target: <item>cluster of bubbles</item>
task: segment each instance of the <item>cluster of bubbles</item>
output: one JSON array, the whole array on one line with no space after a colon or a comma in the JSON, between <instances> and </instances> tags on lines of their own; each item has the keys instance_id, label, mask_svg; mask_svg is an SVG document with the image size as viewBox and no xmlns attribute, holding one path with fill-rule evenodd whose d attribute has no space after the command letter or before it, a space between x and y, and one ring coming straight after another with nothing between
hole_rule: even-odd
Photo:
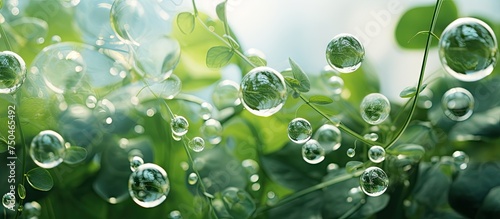
<instances>
[{"instance_id":1,"label":"cluster of bubbles","mask_svg":"<svg viewBox=\"0 0 500 219\"><path fill-rule=\"evenodd\" d=\"M0 94L12 94L16 92L21 86L24 83L26 75L26 65L22 57L15 53L10 51L4 51L0 53Z\"/></svg>"},{"instance_id":2,"label":"cluster of bubbles","mask_svg":"<svg viewBox=\"0 0 500 219\"><path fill-rule=\"evenodd\" d=\"M168 194L170 190L170 183L165 170L161 167L155 164L151 163L147 163L141 164L136 167L136 163L137 164L141 162L131 161L131 168L133 171L129 178L128 184L128 188L130 195L136 204L142 207L147 208L151 208L157 206L166 200Z\"/></svg>"}]
</instances>

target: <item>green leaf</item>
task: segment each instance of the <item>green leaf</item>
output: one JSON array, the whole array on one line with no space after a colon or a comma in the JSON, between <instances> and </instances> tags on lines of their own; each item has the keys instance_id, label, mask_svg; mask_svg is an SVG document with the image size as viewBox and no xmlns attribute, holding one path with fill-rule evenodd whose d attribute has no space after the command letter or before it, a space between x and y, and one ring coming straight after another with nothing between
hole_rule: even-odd
<instances>
[{"instance_id":1,"label":"green leaf","mask_svg":"<svg viewBox=\"0 0 500 219\"><path fill-rule=\"evenodd\" d=\"M207 53L206 62L207 67L212 68L219 68L227 64L233 56L234 52L231 48L224 46L217 46L210 48Z\"/></svg>"},{"instance_id":2,"label":"green leaf","mask_svg":"<svg viewBox=\"0 0 500 219\"><path fill-rule=\"evenodd\" d=\"M23 184L19 184L17 190L18 190L18 194L21 199L25 199L26 197L26 189Z\"/></svg>"},{"instance_id":3,"label":"green leaf","mask_svg":"<svg viewBox=\"0 0 500 219\"><path fill-rule=\"evenodd\" d=\"M47 170L40 167L38 167L31 170L26 173L26 178L29 184L35 189L42 191L47 191L51 190L54 184L53 179L49 172Z\"/></svg>"},{"instance_id":4,"label":"green leaf","mask_svg":"<svg viewBox=\"0 0 500 219\"><path fill-rule=\"evenodd\" d=\"M387 153L394 155L400 155L416 157L419 159L425 154L425 149L421 145L413 144L401 144L386 150Z\"/></svg>"},{"instance_id":5,"label":"green leaf","mask_svg":"<svg viewBox=\"0 0 500 219\"><path fill-rule=\"evenodd\" d=\"M350 161L348 162L347 162L345 167L346 171L346 172L351 173L355 172L356 171L363 166L363 163L359 161Z\"/></svg>"},{"instance_id":6,"label":"green leaf","mask_svg":"<svg viewBox=\"0 0 500 219\"><path fill-rule=\"evenodd\" d=\"M188 12L181 12L183 13L179 13L177 17L177 24L181 32L185 34L188 34L192 33L195 27L195 17L192 13Z\"/></svg>"},{"instance_id":7,"label":"green leaf","mask_svg":"<svg viewBox=\"0 0 500 219\"><path fill-rule=\"evenodd\" d=\"M308 77L300 67L297 63L295 63L290 57L289 59L290 65L292 69L292 73L295 79L297 79L300 83L299 82L299 87L297 87L297 90L301 92L308 92L310 89L310 81Z\"/></svg>"},{"instance_id":8,"label":"green leaf","mask_svg":"<svg viewBox=\"0 0 500 219\"><path fill-rule=\"evenodd\" d=\"M333 103L333 100L330 98L326 96L320 95L314 95L309 98L309 102L315 104L324 105L328 104Z\"/></svg>"},{"instance_id":9,"label":"green leaf","mask_svg":"<svg viewBox=\"0 0 500 219\"><path fill-rule=\"evenodd\" d=\"M402 98L410 98L414 96L415 96L416 92L416 86L410 86L405 88L400 92L399 96ZM419 93L423 91L427 86L427 84L422 84L421 88Z\"/></svg>"},{"instance_id":10,"label":"green leaf","mask_svg":"<svg viewBox=\"0 0 500 219\"><path fill-rule=\"evenodd\" d=\"M262 66L266 66L267 65L267 61L264 59L258 56L247 56L247 57L250 61L253 64L258 67Z\"/></svg>"},{"instance_id":11,"label":"green leaf","mask_svg":"<svg viewBox=\"0 0 500 219\"><path fill-rule=\"evenodd\" d=\"M87 155L87 151L85 148L76 146L71 146L65 150L65 153L63 161L68 164L75 164L80 162L86 159Z\"/></svg>"},{"instance_id":12,"label":"green leaf","mask_svg":"<svg viewBox=\"0 0 500 219\"><path fill-rule=\"evenodd\" d=\"M298 88L300 86L300 82L296 79L292 77L288 76L285 76L284 78L287 83L293 88Z\"/></svg>"},{"instance_id":13,"label":"green leaf","mask_svg":"<svg viewBox=\"0 0 500 219\"><path fill-rule=\"evenodd\" d=\"M476 214L476 218L494 218L500 215L500 186L498 186L490 190L488 194L484 199L477 215Z\"/></svg>"},{"instance_id":14,"label":"green leaf","mask_svg":"<svg viewBox=\"0 0 500 219\"><path fill-rule=\"evenodd\" d=\"M410 125L404 132L400 139L399 138L395 145L402 144L413 144L420 145L424 147L424 149L428 150L432 149L436 145L439 140L436 132L433 128L432 125L426 122L419 122Z\"/></svg>"},{"instance_id":15,"label":"green leaf","mask_svg":"<svg viewBox=\"0 0 500 219\"><path fill-rule=\"evenodd\" d=\"M221 21L226 22L226 12L225 14L226 1L224 1L220 3L216 6L216 12L217 16Z\"/></svg>"},{"instance_id":16,"label":"green leaf","mask_svg":"<svg viewBox=\"0 0 500 219\"><path fill-rule=\"evenodd\" d=\"M6 137L0 136L0 153L2 153L8 150L8 143L6 139L4 138Z\"/></svg>"}]
</instances>

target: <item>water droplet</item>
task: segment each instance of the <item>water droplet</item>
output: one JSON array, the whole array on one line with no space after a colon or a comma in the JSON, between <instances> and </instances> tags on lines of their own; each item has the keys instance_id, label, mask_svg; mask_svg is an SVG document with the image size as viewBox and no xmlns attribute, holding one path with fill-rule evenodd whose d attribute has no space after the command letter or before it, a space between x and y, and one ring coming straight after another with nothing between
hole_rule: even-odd
<instances>
[{"instance_id":1,"label":"water droplet","mask_svg":"<svg viewBox=\"0 0 500 219\"><path fill-rule=\"evenodd\" d=\"M377 133L368 133L364 135L363 138L367 140L373 141L377 141L379 137Z\"/></svg>"},{"instance_id":2,"label":"water droplet","mask_svg":"<svg viewBox=\"0 0 500 219\"><path fill-rule=\"evenodd\" d=\"M267 205L272 206L276 204L277 202L278 204L279 199L277 195L273 191L269 191L267 194L267 202L266 200Z\"/></svg>"},{"instance_id":3,"label":"water droplet","mask_svg":"<svg viewBox=\"0 0 500 219\"><path fill-rule=\"evenodd\" d=\"M253 183L251 187L251 188L253 191L257 191L260 190L261 186L260 183Z\"/></svg>"},{"instance_id":4,"label":"water droplet","mask_svg":"<svg viewBox=\"0 0 500 219\"><path fill-rule=\"evenodd\" d=\"M156 82L163 81L171 76L173 70L177 65L180 59L180 46L177 40L174 38L163 36L162 36L142 42L140 46L134 51L134 64L139 73L146 78L152 80Z\"/></svg>"},{"instance_id":5,"label":"water droplet","mask_svg":"<svg viewBox=\"0 0 500 219\"><path fill-rule=\"evenodd\" d=\"M138 167L130 176L128 184L129 193L133 200L140 206L145 208L149 208L154 207L162 203L166 198L170 190L170 184L167 175L166 171L161 167L155 164L150 163L146 163Z\"/></svg>"},{"instance_id":6,"label":"water droplet","mask_svg":"<svg viewBox=\"0 0 500 219\"><path fill-rule=\"evenodd\" d=\"M386 174L383 170L378 167L368 167L362 174L359 179L360 183L360 186L364 193L369 196L378 196L384 193L388 187L389 183L389 180Z\"/></svg>"},{"instance_id":7,"label":"water droplet","mask_svg":"<svg viewBox=\"0 0 500 219\"><path fill-rule=\"evenodd\" d=\"M313 137L316 140L325 148L332 148L332 150L337 150L341 145L341 133L339 129L337 127L330 124L324 124L317 130Z\"/></svg>"},{"instance_id":8,"label":"water droplet","mask_svg":"<svg viewBox=\"0 0 500 219\"><path fill-rule=\"evenodd\" d=\"M182 219L182 215L181 215L180 211L176 210L174 210L170 212L168 218L171 219Z\"/></svg>"},{"instance_id":9,"label":"water droplet","mask_svg":"<svg viewBox=\"0 0 500 219\"><path fill-rule=\"evenodd\" d=\"M202 135L210 144L215 145L220 143L222 139L222 136L223 128L221 124L218 120L212 119L208 119L210 120L205 121L201 127L200 126L200 131Z\"/></svg>"},{"instance_id":10,"label":"water droplet","mask_svg":"<svg viewBox=\"0 0 500 219\"><path fill-rule=\"evenodd\" d=\"M254 174L250 176L250 181L253 182L257 182L259 179L260 178L258 174Z\"/></svg>"},{"instance_id":11,"label":"water droplet","mask_svg":"<svg viewBox=\"0 0 500 219\"><path fill-rule=\"evenodd\" d=\"M181 162L180 165L183 170L186 171L189 169L189 164L186 162Z\"/></svg>"},{"instance_id":12,"label":"water droplet","mask_svg":"<svg viewBox=\"0 0 500 219\"><path fill-rule=\"evenodd\" d=\"M491 28L483 21L473 18L459 18L448 25L442 33L439 43L439 54L442 65L447 72L459 80L468 82L477 81L489 75L493 70L497 60L498 52L498 47L495 34Z\"/></svg>"},{"instance_id":13,"label":"water droplet","mask_svg":"<svg viewBox=\"0 0 500 219\"><path fill-rule=\"evenodd\" d=\"M457 88L452 88L443 94L442 101L441 101L444 112L445 115L452 120L457 121L463 121L467 119L472 115L474 106L474 98L470 92L466 89L459 87L455 87Z\"/></svg>"},{"instance_id":14,"label":"water droplet","mask_svg":"<svg viewBox=\"0 0 500 219\"><path fill-rule=\"evenodd\" d=\"M205 142L203 138L199 137L195 137L189 141L188 145L190 149L196 152L200 152L204 150L205 146Z\"/></svg>"},{"instance_id":15,"label":"water droplet","mask_svg":"<svg viewBox=\"0 0 500 219\"><path fill-rule=\"evenodd\" d=\"M347 155L347 156L351 158L355 156L355 150L352 148L348 148L347 153L346 151Z\"/></svg>"},{"instance_id":16,"label":"water droplet","mask_svg":"<svg viewBox=\"0 0 500 219\"><path fill-rule=\"evenodd\" d=\"M323 161L325 157L325 151L323 147L315 140L311 139L305 143L302 147L302 156L304 160L305 161L310 164L317 164Z\"/></svg>"},{"instance_id":17,"label":"water droplet","mask_svg":"<svg viewBox=\"0 0 500 219\"><path fill-rule=\"evenodd\" d=\"M344 86L344 82L342 78L338 76L331 76L326 82L326 84L331 92L335 95L337 95L341 94L342 90Z\"/></svg>"},{"instance_id":18,"label":"water droplet","mask_svg":"<svg viewBox=\"0 0 500 219\"><path fill-rule=\"evenodd\" d=\"M246 170L249 175L257 174L260 168L258 163L254 160L250 159L247 159L242 161L242 167Z\"/></svg>"},{"instance_id":19,"label":"water droplet","mask_svg":"<svg viewBox=\"0 0 500 219\"><path fill-rule=\"evenodd\" d=\"M385 160L385 153L386 153L384 148L380 146L376 145L371 147L370 148L368 151L368 157L371 161L375 163L379 163Z\"/></svg>"},{"instance_id":20,"label":"water droplet","mask_svg":"<svg viewBox=\"0 0 500 219\"><path fill-rule=\"evenodd\" d=\"M60 43L62 40L60 36L58 35L53 35L51 38L51 43L53 44Z\"/></svg>"},{"instance_id":21,"label":"water droplet","mask_svg":"<svg viewBox=\"0 0 500 219\"><path fill-rule=\"evenodd\" d=\"M14 194L9 192L9 193L4 194L2 198L2 203L5 208L9 209L13 209L15 206L16 202L16 198Z\"/></svg>"},{"instance_id":22,"label":"water droplet","mask_svg":"<svg viewBox=\"0 0 500 219\"><path fill-rule=\"evenodd\" d=\"M144 161L142 157L138 156L133 156L129 159L130 165L130 167L132 171L136 171L138 167L144 164Z\"/></svg>"},{"instance_id":23,"label":"water droplet","mask_svg":"<svg viewBox=\"0 0 500 219\"><path fill-rule=\"evenodd\" d=\"M50 130L46 130L41 132L33 138L29 151L31 157L36 164L41 167L47 169L55 167L60 164L63 160L64 155L66 147L62 136L55 132Z\"/></svg>"},{"instance_id":24,"label":"water droplet","mask_svg":"<svg viewBox=\"0 0 500 219\"><path fill-rule=\"evenodd\" d=\"M381 123L387 119L389 115L391 109L389 100L383 95L379 93L372 93L364 97L360 105L361 115L364 121L372 125L377 125Z\"/></svg>"},{"instance_id":25,"label":"water droplet","mask_svg":"<svg viewBox=\"0 0 500 219\"><path fill-rule=\"evenodd\" d=\"M37 219L41 214L41 206L38 202L34 201L30 202L26 202L24 205L24 208L22 212L22 215L27 219Z\"/></svg>"},{"instance_id":26,"label":"water droplet","mask_svg":"<svg viewBox=\"0 0 500 219\"><path fill-rule=\"evenodd\" d=\"M250 112L255 115L265 117L270 116L279 111L283 106L287 98L287 94L286 85L283 77L280 73L273 69L268 67L256 67L243 77L240 87L241 87L241 99L244 107Z\"/></svg>"},{"instance_id":27,"label":"water droplet","mask_svg":"<svg viewBox=\"0 0 500 219\"><path fill-rule=\"evenodd\" d=\"M344 33L336 35L329 43L326 50L326 58L330 66L334 69L340 72L345 73L349 73L353 72L359 68L364 58L365 52L364 48L360 41L353 35Z\"/></svg>"},{"instance_id":28,"label":"water droplet","mask_svg":"<svg viewBox=\"0 0 500 219\"><path fill-rule=\"evenodd\" d=\"M452 155L455 166L462 170L466 169L468 165L469 159L469 157L465 152L461 151L455 151Z\"/></svg>"},{"instance_id":29,"label":"water droplet","mask_svg":"<svg viewBox=\"0 0 500 219\"><path fill-rule=\"evenodd\" d=\"M213 106L209 103L207 102L203 102L200 106L200 110L199 112L200 116L203 120L207 120L211 118L212 116L213 110Z\"/></svg>"},{"instance_id":30,"label":"water droplet","mask_svg":"<svg viewBox=\"0 0 500 219\"><path fill-rule=\"evenodd\" d=\"M327 170L327 171L331 171L339 169L339 168L338 164L334 163L330 163L329 165L328 163Z\"/></svg>"},{"instance_id":31,"label":"water droplet","mask_svg":"<svg viewBox=\"0 0 500 219\"><path fill-rule=\"evenodd\" d=\"M191 185L195 185L197 183L198 179L198 175L195 173L193 172L189 174L188 177L188 184Z\"/></svg>"},{"instance_id":32,"label":"water droplet","mask_svg":"<svg viewBox=\"0 0 500 219\"><path fill-rule=\"evenodd\" d=\"M288 125L288 136L290 140L298 144L300 144L304 143L310 139L312 134L312 127L310 123L306 120L302 118L294 118Z\"/></svg>"},{"instance_id":33,"label":"water droplet","mask_svg":"<svg viewBox=\"0 0 500 219\"><path fill-rule=\"evenodd\" d=\"M239 92L240 86L236 82L229 80L224 80L220 82L219 82L214 89L212 95L212 100L214 104L215 107L220 110L231 107L233 107L237 106L241 104L241 101L239 97Z\"/></svg>"},{"instance_id":34,"label":"water droplet","mask_svg":"<svg viewBox=\"0 0 500 219\"><path fill-rule=\"evenodd\" d=\"M182 136L186 134L188 132L189 124L186 118L182 116L175 116L171 121L171 128L174 135L178 136Z\"/></svg>"},{"instance_id":35,"label":"water droplet","mask_svg":"<svg viewBox=\"0 0 500 219\"><path fill-rule=\"evenodd\" d=\"M96 107L97 103L97 98L95 96L91 95L89 96L88 96L85 103L88 108L92 109Z\"/></svg>"},{"instance_id":36,"label":"water droplet","mask_svg":"<svg viewBox=\"0 0 500 219\"><path fill-rule=\"evenodd\" d=\"M26 77L26 65L23 59L17 54L13 52L9 51L0 52L0 68L2 69L0 72L0 94L11 94L16 92L21 86L24 82Z\"/></svg>"}]
</instances>

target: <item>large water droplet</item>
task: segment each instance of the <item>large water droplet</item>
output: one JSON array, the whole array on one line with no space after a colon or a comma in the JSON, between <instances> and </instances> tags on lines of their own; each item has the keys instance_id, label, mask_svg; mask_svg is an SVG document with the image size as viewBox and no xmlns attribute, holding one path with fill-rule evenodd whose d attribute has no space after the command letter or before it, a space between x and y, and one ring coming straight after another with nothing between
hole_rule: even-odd
<instances>
[{"instance_id":1,"label":"large water droplet","mask_svg":"<svg viewBox=\"0 0 500 219\"><path fill-rule=\"evenodd\" d=\"M330 124L324 124L317 130L313 137L316 140L325 148L332 148L332 150L337 150L341 145L341 133L339 129L335 126Z\"/></svg>"},{"instance_id":2,"label":"large water droplet","mask_svg":"<svg viewBox=\"0 0 500 219\"><path fill-rule=\"evenodd\" d=\"M243 77L240 87L241 87L241 99L244 107L250 112L255 115L265 117L270 116L279 111L283 106L287 98L287 94L286 85L283 77L280 73L273 69L268 67L256 67Z\"/></svg>"},{"instance_id":3,"label":"large water droplet","mask_svg":"<svg viewBox=\"0 0 500 219\"><path fill-rule=\"evenodd\" d=\"M149 208L154 207L162 203L166 198L169 192L170 188L169 180L166 172L163 168L155 164L150 163L146 163L138 167L136 171L131 174L129 179L128 186L130 195L135 202L139 205L145 208Z\"/></svg>"},{"instance_id":4,"label":"large water droplet","mask_svg":"<svg viewBox=\"0 0 500 219\"><path fill-rule=\"evenodd\" d=\"M454 77L462 81L477 81L489 75L493 70L498 57L498 47L495 35L493 31L487 24L480 20L473 18L459 18L448 25L442 33L439 43L439 54L442 65L446 71Z\"/></svg>"},{"instance_id":5,"label":"large water droplet","mask_svg":"<svg viewBox=\"0 0 500 219\"><path fill-rule=\"evenodd\" d=\"M455 166L462 170L466 169L468 165L469 159L469 157L465 152L461 151L455 151L452 155Z\"/></svg>"},{"instance_id":6,"label":"large water droplet","mask_svg":"<svg viewBox=\"0 0 500 219\"><path fill-rule=\"evenodd\" d=\"M186 118L182 116L175 116L171 121L171 128L174 135L178 136L182 136L186 134L188 132L189 124Z\"/></svg>"},{"instance_id":7,"label":"large water droplet","mask_svg":"<svg viewBox=\"0 0 500 219\"><path fill-rule=\"evenodd\" d=\"M136 67L140 70L139 73L146 78L150 79L154 81L161 81L167 79L171 75L173 70L176 66L179 61L180 57L180 46L177 40L170 37L162 36L143 42L134 52L134 63Z\"/></svg>"},{"instance_id":8,"label":"large water droplet","mask_svg":"<svg viewBox=\"0 0 500 219\"><path fill-rule=\"evenodd\" d=\"M20 56L13 52L9 51L0 52L0 94L11 94L17 91L25 81L26 73L26 65L24 61Z\"/></svg>"},{"instance_id":9,"label":"large water droplet","mask_svg":"<svg viewBox=\"0 0 500 219\"><path fill-rule=\"evenodd\" d=\"M360 105L361 115L364 121L372 125L377 125L381 123L387 119L389 115L391 109L389 100L383 95L379 93L372 93L364 97Z\"/></svg>"},{"instance_id":10,"label":"large water droplet","mask_svg":"<svg viewBox=\"0 0 500 219\"><path fill-rule=\"evenodd\" d=\"M29 153L34 162L39 166L47 169L55 167L60 164L63 160L64 154L66 149L64 140L61 135L53 131L49 130L46 130L41 132L36 136L33 139L30 146Z\"/></svg>"},{"instance_id":11,"label":"large water droplet","mask_svg":"<svg viewBox=\"0 0 500 219\"><path fill-rule=\"evenodd\" d=\"M463 121L467 119L472 115L474 107L474 98L470 92L466 89L459 87L455 87L457 88L452 88L443 94L442 101L441 100L443 110L445 115L452 120L457 121Z\"/></svg>"},{"instance_id":12,"label":"large water droplet","mask_svg":"<svg viewBox=\"0 0 500 219\"><path fill-rule=\"evenodd\" d=\"M370 149L368 151L368 157L371 161L375 163L379 163L385 160L385 150L383 147L377 145L370 147Z\"/></svg>"},{"instance_id":13,"label":"large water droplet","mask_svg":"<svg viewBox=\"0 0 500 219\"><path fill-rule=\"evenodd\" d=\"M304 143L310 139L312 134L312 127L310 123L306 120L302 118L294 118L288 125L288 136L290 140L298 144L300 144Z\"/></svg>"},{"instance_id":14,"label":"large water droplet","mask_svg":"<svg viewBox=\"0 0 500 219\"><path fill-rule=\"evenodd\" d=\"M212 94L212 100L216 108L220 110L230 107L234 107L240 105L241 101L239 97L239 91L240 87L236 82L229 80L223 80L216 85Z\"/></svg>"},{"instance_id":15,"label":"large water droplet","mask_svg":"<svg viewBox=\"0 0 500 219\"><path fill-rule=\"evenodd\" d=\"M315 140L311 139L305 143L302 147L302 156L304 160L308 163L313 164L317 164L323 161L325 157L325 151L323 147Z\"/></svg>"},{"instance_id":16,"label":"large water droplet","mask_svg":"<svg viewBox=\"0 0 500 219\"><path fill-rule=\"evenodd\" d=\"M389 180L386 174L383 170L378 167L368 167L362 174L359 179L360 183L360 186L364 193L369 196L378 196L384 193L388 187L389 183Z\"/></svg>"},{"instance_id":17,"label":"large water droplet","mask_svg":"<svg viewBox=\"0 0 500 219\"><path fill-rule=\"evenodd\" d=\"M360 41L353 35L344 33L336 35L329 43L326 50L326 58L331 67L336 70L343 73L349 73L353 72L359 68L364 58L365 52L364 48Z\"/></svg>"},{"instance_id":18,"label":"large water droplet","mask_svg":"<svg viewBox=\"0 0 500 219\"><path fill-rule=\"evenodd\" d=\"M2 198L2 202L3 206L7 209L13 209L15 206L16 202L16 198L14 194L9 192L9 193L4 194Z\"/></svg>"},{"instance_id":19,"label":"large water droplet","mask_svg":"<svg viewBox=\"0 0 500 219\"><path fill-rule=\"evenodd\" d=\"M26 219L37 219L41 214L41 206L38 202L34 201L30 202L26 202L23 209L22 214Z\"/></svg>"},{"instance_id":20,"label":"large water droplet","mask_svg":"<svg viewBox=\"0 0 500 219\"><path fill-rule=\"evenodd\" d=\"M193 185L197 183L198 181L198 175L195 173L193 172L189 174L188 177L188 183L189 185Z\"/></svg>"},{"instance_id":21,"label":"large water droplet","mask_svg":"<svg viewBox=\"0 0 500 219\"><path fill-rule=\"evenodd\" d=\"M205 142L203 138L199 137L195 137L189 141L188 145L190 149L196 152L200 152L204 150L205 146Z\"/></svg>"},{"instance_id":22,"label":"large water droplet","mask_svg":"<svg viewBox=\"0 0 500 219\"><path fill-rule=\"evenodd\" d=\"M221 124L218 120L212 119L208 119L208 120L204 122L202 126L200 127L200 131L202 135L210 144L215 145L220 143L222 139L222 136L223 128Z\"/></svg>"}]
</instances>

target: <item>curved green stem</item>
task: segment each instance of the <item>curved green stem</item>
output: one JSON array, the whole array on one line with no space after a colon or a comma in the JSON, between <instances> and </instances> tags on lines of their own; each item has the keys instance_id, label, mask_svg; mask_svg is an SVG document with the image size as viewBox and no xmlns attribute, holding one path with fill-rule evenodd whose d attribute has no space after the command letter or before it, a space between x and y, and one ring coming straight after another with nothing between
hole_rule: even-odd
<instances>
[{"instance_id":1,"label":"curved green stem","mask_svg":"<svg viewBox=\"0 0 500 219\"><path fill-rule=\"evenodd\" d=\"M22 150L22 165L21 167L23 175L21 181L21 185L25 187L26 181L26 176L24 175L26 172L26 160L28 159L28 155L27 152L28 148L26 144L24 134L21 125L19 117L19 115L15 115L15 121L18 126L19 134L21 142ZM17 108L19 108L21 105L20 97L14 96ZM24 199L21 199L19 203L20 208L24 203ZM16 219L20 216L21 212L22 211L17 211L16 218L15 216Z\"/></svg>"}]
</instances>

